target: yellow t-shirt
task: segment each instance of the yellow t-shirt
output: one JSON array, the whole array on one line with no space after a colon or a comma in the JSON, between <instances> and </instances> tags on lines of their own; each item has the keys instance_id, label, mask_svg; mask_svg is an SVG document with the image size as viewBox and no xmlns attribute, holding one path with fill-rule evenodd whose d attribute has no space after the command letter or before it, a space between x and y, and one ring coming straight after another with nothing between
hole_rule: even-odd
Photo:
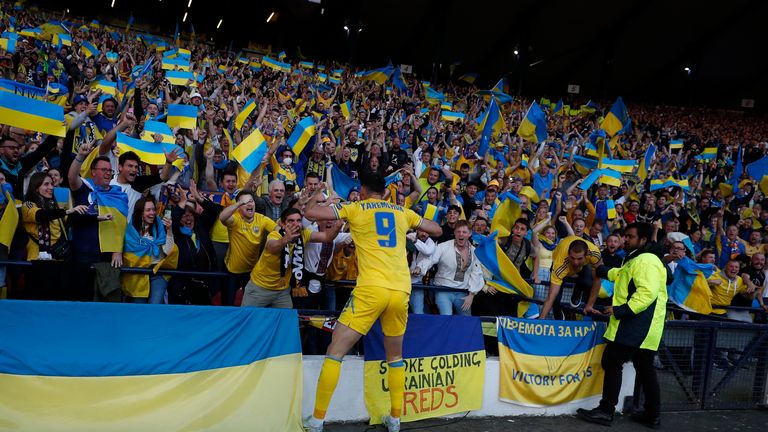
<instances>
[{"instance_id":1,"label":"yellow t-shirt","mask_svg":"<svg viewBox=\"0 0 768 432\"><path fill-rule=\"evenodd\" d=\"M229 232L228 227L223 224L217 217L210 231L211 239L214 242L225 243L229 243ZM225 208L234 203L234 198L231 198L229 194L224 193L221 202L221 206Z\"/></svg>"},{"instance_id":2,"label":"yellow t-shirt","mask_svg":"<svg viewBox=\"0 0 768 432\"><path fill-rule=\"evenodd\" d=\"M717 280L721 281L719 285L709 285L711 292L711 304L713 305L712 314L725 314L727 310L713 307L716 305L730 305L734 297L738 294L746 292L747 288L746 284L740 276L736 276L735 280L729 281L725 276L722 270L712 274L708 280L712 281Z\"/></svg>"},{"instance_id":3,"label":"yellow t-shirt","mask_svg":"<svg viewBox=\"0 0 768 432\"><path fill-rule=\"evenodd\" d=\"M282 248L276 255L272 253L265 248L261 256L251 272L250 279L253 283L265 289L277 291L287 289L290 281L292 265L293 264L289 263L284 275L281 277L281 256L283 252ZM301 233L306 255L306 246L309 242L312 233L312 229L304 228ZM272 240L279 240L283 237L278 231L271 231L267 237L267 241ZM293 258L294 244L289 245L291 259Z\"/></svg>"},{"instance_id":4,"label":"yellow t-shirt","mask_svg":"<svg viewBox=\"0 0 768 432\"><path fill-rule=\"evenodd\" d=\"M27 260L36 260L39 255L38 224L35 219L35 214L41 209L30 201L26 201L21 207L23 226L30 238L27 244ZM61 227L64 222L60 219L49 221L50 244L53 245L59 240L61 233Z\"/></svg>"},{"instance_id":5,"label":"yellow t-shirt","mask_svg":"<svg viewBox=\"0 0 768 432\"><path fill-rule=\"evenodd\" d=\"M225 264L228 271L237 274L247 273L254 269L258 257L257 255L260 248L261 239L264 231L273 231L276 226L275 222L263 215L256 213L253 219L250 223L244 220L240 213L236 211L233 216L234 221L229 228L229 234L230 244L225 257Z\"/></svg>"},{"instance_id":6,"label":"yellow t-shirt","mask_svg":"<svg viewBox=\"0 0 768 432\"><path fill-rule=\"evenodd\" d=\"M600 251L594 243L583 239L577 236L570 236L561 240L552 253L552 267L550 283L553 284L562 285L564 278L578 274L582 270L583 266L579 268L573 268L568 260L568 251L570 244L577 240L582 240L587 244L588 248L584 265L596 265L601 259Z\"/></svg>"},{"instance_id":7,"label":"yellow t-shirt","mask_svg":"<svg viewBox=\"0 0 768 432\"><path fill-rule=\"evenodd\" d=\"M372 286L410 293L411 289L410 275L405 245L406 241L405 236L409 229L421 227L422 218L413 211L378 199L370 199L358 202L339 204L333 207L338 218L349 221L352 238L356 246L359 275L357 279L357 286Z\"/></svg>"}]
</instances>

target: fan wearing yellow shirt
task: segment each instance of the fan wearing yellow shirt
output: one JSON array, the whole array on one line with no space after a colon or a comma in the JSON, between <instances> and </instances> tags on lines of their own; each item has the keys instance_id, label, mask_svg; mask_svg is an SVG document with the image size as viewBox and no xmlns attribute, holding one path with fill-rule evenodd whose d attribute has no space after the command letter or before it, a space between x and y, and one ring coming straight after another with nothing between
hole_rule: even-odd
<instances>
[{"instance_id":1,"label":"fan wearing yellow shirt","mask_svg":"<svg viewBox=\"0 0 768 432\"><path fill-rule=\"evenodd\" d=\"M328 206L321 205L311 198L305 210L305 216L311 220L329 220L344 219L348 221L353 241L356 246L359 273L356 285L335 327L318 382L314 412L304 423L308 431L322 432L324 418L339 377L343 357L360 338L369 331L376 320L380 318L384 337L384 344L388 366L388 384L390 391L391 410L389 415L381 419L390 432L399 430L403 400L405 377L402 349L403 336L405 332L411 283L406 250L406 233L411 229L420 229L435 237L441 236L442 228L431 220L423 219L413 211L383 200L385 181L381 175L367 174L362 177L360 194L362 201Z\"/></svg>"},{"instance_id":2,"label":"fan wearing yellow shirt","mask_svg":"<svg viewBox=\"0 0 768 432\"><path fill-rule=\"evenodd\" d=\"M261 243L268 232L273 231L277 226L275 222L263 215L255 212L255 203L252 194L247 191L241 191L236 197L236 202L222 210L218 218L229 230L229 247L224 259L226 270L230 275L222 292L222 306L233 306L235 293L239 287L244 286L248 281L250 273L256 264L261 248Z\"/></svg>"},{"instance_id":3,"label":"fan wearing yellow shirt","mask_svg":"<svg viewBox=\"0 0 768 432\"><path fill-rule=\"evenodd\" d=\"M293 308L289 287L298 287L303 278L304 267L305 245L310 242L323 243L332 242L340 230L340 224L322 232L302 227L302 215L299 209L292 207L282 211L280 219L280 230L270 232L264 246L264 250L250 274L250 279L246 287L241 306L288 308Z\"/></svg>"}]
</instances>

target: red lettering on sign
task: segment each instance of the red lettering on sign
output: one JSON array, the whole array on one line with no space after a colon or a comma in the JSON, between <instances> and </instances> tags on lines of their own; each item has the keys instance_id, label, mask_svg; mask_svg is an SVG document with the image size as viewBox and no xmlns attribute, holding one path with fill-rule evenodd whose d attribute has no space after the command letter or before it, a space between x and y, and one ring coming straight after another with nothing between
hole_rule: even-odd
<instances>
[{"instance_id":1,"label":"red lettering on sign","mask_svg":"<svg viewBox=\"0 0 768 432\"><path fill-rule=\"evenodd\" d=\"M445 406L447 408L451 408L455 407L458 403L459 399L458 395L455 391L455 385L451 385L447 387L446 392L448 395L453 396L454 400L453 404L446 401Z\"/></svg>"},{"instance_id":2,"label":"red lettering on sign","mask_svg":"<svg viewBox=\"0 0 768 432\"><path fill-rule=\"evenodd\" d=\"M411 405L414 412L417 413L419 412L415 403L416 399L416 392L410 392L406 391L404 393L404 397L403 416L407 415L408 411L408 406Z\"/></svg>"}]
</instances>

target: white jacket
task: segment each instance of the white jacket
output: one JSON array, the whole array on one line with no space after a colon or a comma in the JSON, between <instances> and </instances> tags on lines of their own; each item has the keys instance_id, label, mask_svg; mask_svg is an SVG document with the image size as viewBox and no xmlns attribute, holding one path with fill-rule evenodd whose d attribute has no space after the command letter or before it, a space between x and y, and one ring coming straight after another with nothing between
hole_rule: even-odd
<instances>
[{"instance_id":1,"label":"white jacket","mask_svg":"<svg viewBox=\"0 0 768 432\"><path fill-rule=\"evenodd\" d=\"M437 245L435 252L431 256L419 261L417 266L424 272L429 271L427 270L437 263L438 267L434 280L434 284L447 287L465 289L471 293L475 294L481 290L485 284L481 266L475 254L475 249L470 243L470 263L464 275L463 280L459 281L454 279L457 267L455 240L451 240Z\"/></svg>"}]
</instances>

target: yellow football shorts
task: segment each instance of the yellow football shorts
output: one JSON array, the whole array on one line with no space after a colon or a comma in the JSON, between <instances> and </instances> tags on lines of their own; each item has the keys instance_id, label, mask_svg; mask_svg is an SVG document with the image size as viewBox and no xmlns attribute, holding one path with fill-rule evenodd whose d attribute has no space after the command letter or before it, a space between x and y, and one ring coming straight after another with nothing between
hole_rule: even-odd
<instances>
[{"instance_id":1,"label":"yellow football shorts","mask_svg":"<svg viewBox=\"0 0 768 432\"><path fill-rule=\"evenodd\" d=\"M400 336L404 334L406 328L408 312L409 294L405 292L378 287L362 286L356 286L352 292L338 320L341 323L363 335L367 334L377 319L381 318L382 329L385 336Z\"/></svg>"}]
</instances>

